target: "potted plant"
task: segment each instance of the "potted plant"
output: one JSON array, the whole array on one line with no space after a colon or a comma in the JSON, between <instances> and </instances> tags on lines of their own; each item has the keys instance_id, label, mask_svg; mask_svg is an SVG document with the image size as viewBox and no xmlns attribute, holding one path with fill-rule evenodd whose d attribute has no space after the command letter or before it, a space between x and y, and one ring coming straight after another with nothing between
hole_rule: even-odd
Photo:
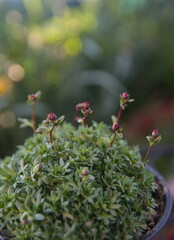
<instances>
[{"instance_id":1,"label":"potted plant","mask_svg":"<svg viewBox=\"0 0 174 240\"><path fill-rule=\"evenodd\" d=\"M88 116L92 111L88 102L77 104L74 122L78 121L81 125L77 128L71 124L63 122L64 116L57 118L56 114L50 113L40 126L36 128L35 112L34 107L40 97L40 92L28 96L28 102L32 107L32 122L21 118L22 126L32 126L34 136L26 140L23 146L19 146L17 152L1 161L0 168L0 239L29 240L83 240L114 239L118 240L139 239L151 239L165 223L169 215L171 207L170 196L167 187L163 185L163 180L159 174L146 167L148 161L151 148L160 141L161 136L156 129L149 137L150 147L144 160L140 155L138 147L130 147L122 137L122 129L119 124L121 114L128 102L132 101L127 93L122 93L120 101L120 109L117 117L113 117L112 133L110 127L102 122L98 123L94 122L89 126L87 122Z\"/></svg>"}]
</instances>

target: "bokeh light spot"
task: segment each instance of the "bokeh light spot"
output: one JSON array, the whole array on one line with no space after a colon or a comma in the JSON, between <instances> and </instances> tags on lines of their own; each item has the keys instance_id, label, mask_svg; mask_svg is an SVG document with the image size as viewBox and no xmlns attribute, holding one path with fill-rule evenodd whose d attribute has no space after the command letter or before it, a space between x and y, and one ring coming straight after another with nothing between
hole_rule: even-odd
<instances>
[{"instance_id":1,"label":"bokeh light spot","mask_svg":"<svg viewBox=\"0 0 174 240\"><path fill-rule=\"evenodd\" d=\"M44 40L43 42L43 38L42 35L38 32L33 32L29 34L28 39L28 43L30 47L35 49L42 48Z\"/></svg>"},{"instance_id":2,"label":"bokeh light spot","mask_svg":"<svg viewBox=\"0 0 174 240\"><path fill-rule=\"evenodd\" d=\"M11 27L11 31L12 37L16 39L21 40L25 39L25 38L27 34L27 28L22 24L17 23L15 24Z\"/></svg>"},{"instance_id":3,"label":"bokeh light spot","mask_svg":"<svg viewBox=\"0 0 174 240\"><path fill-rule=\"evenodd\" d=\"M8 68L8 72L7 74L10 79L16 82L20 81L24 78L25 74L24 68L20 65L18 64L13 64Z\"/></svg>"},{"instance_id":4,"label":"bokeh light spot","mask_svg":"<svg viewBox=\"0 0 174 240\"><path fill-rule=\"evenodd\" d=\"M12 89L13 85L13 84L8 78L4 76L0 76L0 95L6 94L7 93Z\"/></svg>"},{"instance_id":5,"label":"bokeh light spot","mask_svg":"<svg viewBox=\"0 0 174 240\"><path fill-rule=\"evenodd\" d=\"M20 12L19 12L15 10L12 10L8 12L7 11L6 18L5 17L6 21L9 25L13 25L15 23L20 23L23 19L23 18Z\"/></svg>"},{"instance_id":6,"label":"bokeh light spot","mask_svg":"<svg viewBox=\"0 0 174 240\"><path fill-rule=\"evenodd\" d=\"M7 128L11 128L15 125L16 121L16 117L14 113L10 111L6 111L0 114L0 125L4 128L9 129Z\"/></svg>"},{"instance_id":7,"label":"bokeh light spot","mask_svg":"<svg viewBox=\"0 0 174 240\"><path fill-rule=\"evenodd\" d=\"M66 41L64 46L66 51L68 55L73 55L71 56L79 54L82 48L82 44L79 38L71 38Z\"/></svg>"}]
</instances>

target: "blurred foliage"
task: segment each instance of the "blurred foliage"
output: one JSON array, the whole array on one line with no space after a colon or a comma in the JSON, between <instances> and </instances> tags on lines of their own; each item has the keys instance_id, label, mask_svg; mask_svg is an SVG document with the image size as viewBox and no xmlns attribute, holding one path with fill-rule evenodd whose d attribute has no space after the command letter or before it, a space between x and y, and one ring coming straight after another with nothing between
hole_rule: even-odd
<instances>
[{"instance_id":1,"label":"blurred foliage","mask_svg":"<svg viewBox=\"0 0 174 240\"><path fill-rule=\"evenodd\" d=\"M173 142L171 129L173 124L174 115L172 107L168 112L168 107L173 99L174 83L173 79L174 75L174 53L173 39L174 35L173 24L174 2L170 0L123 0L111 0L107 1L101 0L58 0L39 0L35 1L27 0L0 0L0 137L1 146L0 155L2 157L13 152L16 145L23 142L24 138L32 134L29 130L19 131L19 124L15 122L17 117L29 117L31 110L25 103L28 94L41 90L43 95L37 110L38 121L42 120L48 112L54 112L59 115L66 114L66 120L70 122L73 117L75 104L86 100L90 102L94 111L94 119L103 120L110 123L110 115L117 112L120 92L127 89L136 101L125 113L123 117L124 122L132 121L137 126L142 122L142 118L137 117L142 115L144 119L148 118L143 109L151 109L146 111L153 116L152 102L157 104L163 100L167 102L165 106L166 111L162 111L160 121L156 117L153 122L146 121L139 131L144 139L144 131L151 131L154 126L162 129L162 134L166 134L165 123L169 130L165 143ZM135 136L134 131L130 130L127 135L131 138Z\"/></svg>"}]
</instances>

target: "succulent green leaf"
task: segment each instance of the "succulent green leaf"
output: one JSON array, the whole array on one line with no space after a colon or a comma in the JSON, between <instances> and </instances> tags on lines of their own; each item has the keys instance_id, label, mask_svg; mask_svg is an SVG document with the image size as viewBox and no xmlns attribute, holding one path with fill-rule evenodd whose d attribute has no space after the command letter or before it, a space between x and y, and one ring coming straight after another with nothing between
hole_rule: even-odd
<instances>
[{"instance_id":1,"label":"succulent green leaf","mask_svg":"<svg viewBox=\"0 0 174 240\"><path fill-rule=\"evenodd\" d=\"M155 144L159 144L162 139L162 136L160 135L156 138L155 143Z\"/></svg>"},{"instance_id":2,"label":"succulent green leaf","mask_svg":"<svg viewBox=\"0 0 174 240\"><path fill-rule=\"evenodd\" d=\"M47 127L41 126L36 129L36 133L46 133L48 131Z\"/></svg>"},{"instance_id":3,"label":"succulent green leaf","mask_svg":"<svg viewBox=\"0 0 174 240\"><path fill-rule=\"evenodd\" d=\"M38 213L34 215L34 220L39 221L43 221L45 219L44 215L43 215L39 213Z\"/></svg>"},{"instance_id":4,"label":"succulent green leaf","mask_svg":"<svg viewBox=\"0 0 174 240\"><path fill-rule=\"evenodd\" d=\"M4 208L4 204L5 205L3 200L0 200L0 209Z\"/></svg>"},{"instance_id":5,"label":"succulent green leaf","mask_svg":"<svg viewBox=\"0 0 174 240\"><path fill-rule=\"evenodd\" d=\"M65 115L64 115L60 117L56 120L55 124L56 122L56 126L57 125L61 124L64 120L65 119Z\"/></svg>"},{"instance_id":6,"label":"succulent green leaf","mask_svg":"<svg viewBox=\"0 0 174 240\"><path fill-rule=\"evenodd\" d=\"M112 123L116 123L117 121L117 117L113 115L111 117Z\"/></svg>"},{"instance_id":7,"label":"succulent green leaf","mask_svg":"<svg viewBox=\"0 0 174 240\"><path fill-rule=\"evenodd\" d=\"M25 102L29 105L34 105L36 103L32 101L31 101L28 96L28 100Z\"/></svg>"},{"instance_id":8,"label":"succulent green leaf","mask_svg":"<svg viewBox=\"0 0 174 240\"><path fill-rule=\"evenodd\" d=\"M22 128L29 127L33 128L33 124L32 121L25 118L18 118L18 121L21 122L20 128L21 127Z\"/></svg>"},{"instance_id":9,"label":"succulent green leaf","mask_svg":"<svg viewBox=\"0 0 174 240\"><path fill-rule=\"evenodd\" d=\"M37 99L37 101L39 101L41 97L42 94L41 91L37 91L35 94L35 95Z\"/></svg>"}]
</instances>

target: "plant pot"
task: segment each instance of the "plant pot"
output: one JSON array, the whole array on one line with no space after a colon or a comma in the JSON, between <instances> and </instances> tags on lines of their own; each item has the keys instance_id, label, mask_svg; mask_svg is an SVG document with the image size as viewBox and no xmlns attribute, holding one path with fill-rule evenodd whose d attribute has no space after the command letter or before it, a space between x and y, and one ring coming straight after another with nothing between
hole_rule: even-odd
<instances>
[{"instance_id":1,"label":"plant pot","mask_svg":"<svg viewBox=\"0 0 174 240\"><path fill-rule=\"evenodd\" d=\"M165 206L164 211L162 216L157 223L154 228L143 237L139 240L151 240L162 230L170 216L172 208L172 198L168 187L166 182L163 177L159 174L160 173L153 168L154 167L148 166L147 165L147 169L151 171L155 176L158 181L162 184L164 191L165 195L164 196Z\"/></svg>"}]
</instances>

